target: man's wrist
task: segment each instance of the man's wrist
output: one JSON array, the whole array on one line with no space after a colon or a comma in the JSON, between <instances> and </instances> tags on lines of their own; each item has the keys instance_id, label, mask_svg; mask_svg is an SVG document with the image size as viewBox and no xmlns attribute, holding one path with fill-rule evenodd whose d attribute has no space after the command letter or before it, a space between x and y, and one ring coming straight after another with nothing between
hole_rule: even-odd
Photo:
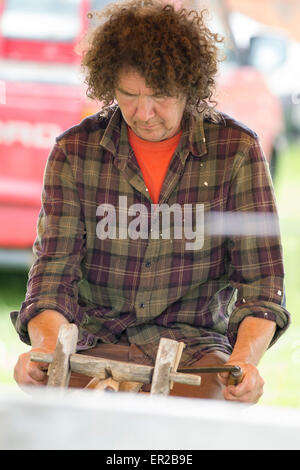
<instances>
[{"instance_id":1,"label":"man's wrist","mask_svg":"<svg viewBox=\"0 0 300 470\"><path fill-rule=\"evenodd\" d=\"M61 313L54 310L44 310L37 315L29 321L28 326L28 331L31 342L32 348L44 348L50 350L54 350L56 345L59 329L61 325L69 323L68 321Z\"/></svg>"},{"instance_id":2,"label":"man's wrist","mask_svg":"<svg viewBox=\"0 0 300 470\"><path fill-rule=\"evenodd\" d=\"M233 364L234 362L239 363L251 364L257 366L261 358L269 346L276 330L276 323L272 321L254 317L246 317L242 322L238 330L237 340L228 362Z\"/></svg>"}]
</instances>

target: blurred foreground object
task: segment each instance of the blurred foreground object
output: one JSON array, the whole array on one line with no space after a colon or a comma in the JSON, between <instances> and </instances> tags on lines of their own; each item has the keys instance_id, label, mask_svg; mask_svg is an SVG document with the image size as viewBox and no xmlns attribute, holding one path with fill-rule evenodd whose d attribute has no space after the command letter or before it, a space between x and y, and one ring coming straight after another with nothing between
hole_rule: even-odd
<instances>
[{"instance_id":1,"label":"blurred foreground object","mask_svg":"<svg viewBox=\"0 0 300 470\"><path fill-rule=\"evenodd\" d=\"M136 451L162 449L177 450L209 450L213 449L236 450L300 450L300 411L294 410L254 406L250 407L239 404L223 403L213 400L198 400L157 395L149 397L141 394L96 392L90 390L76 391L66 391L64 395L54 389L49 389L45 395L45 389L39 390L35 388L29 390L32 396L5 389L0 390L0 449L11 450L67 450L92 449L120 451L134 449L133 454L139 456ZM147 455L143 455L140 459L148 459ZM160 454L168 452L161 450Z\"/></svg>"}]
</instances>

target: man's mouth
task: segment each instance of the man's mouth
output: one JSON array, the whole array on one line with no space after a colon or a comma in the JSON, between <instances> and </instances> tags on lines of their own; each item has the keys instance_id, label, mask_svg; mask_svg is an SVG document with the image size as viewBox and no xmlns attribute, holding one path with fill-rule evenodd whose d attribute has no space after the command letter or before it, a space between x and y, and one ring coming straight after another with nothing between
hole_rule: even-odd
<instances>
[{"instance_id":1,"label":"man's mouth","mask_svg":"<svg viewBox=\"0 0 300 470\"><path fill-rule=\"evenodd\" d=\"M138 127L144 130L150 130L157 126L157 124L155 123L153 124L146 125L144 124L138 124Z\"/></svg>"}]
</instances>

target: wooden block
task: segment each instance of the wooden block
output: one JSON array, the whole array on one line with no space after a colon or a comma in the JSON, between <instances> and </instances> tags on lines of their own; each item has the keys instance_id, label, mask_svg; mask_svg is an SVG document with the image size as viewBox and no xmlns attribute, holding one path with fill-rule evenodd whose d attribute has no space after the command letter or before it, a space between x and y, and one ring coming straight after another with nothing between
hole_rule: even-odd
<instances>
[{"instance_id":1,"label":"wooden block","mask_svg":"<svg viewBox=\"0 0 300 470\"><path fill-rule=\"evenodd\" d=\"M104 359L86 355L72 354L70 360L72 371L92 377L97 376L103 378L111 377L119 382L128 381L147 383L151 383L151 379L153 371L153 367L147 365L131 363L120 361Z\"/></svg>"},{"instance_id":2,"label":"wooden block","mask_svg":"<svg viewBox=\"0 0 300 470\"><path fill-rule=\"evenodd\" d=\"M52 363L53 359L53 354L38 352L40 351L34 351L30 353L30 360L34 362L44 362L50 364Z\"/></svg>"},{"instance_id":3,"label":"wooden block","mask_svg":"<svg viewBox=\"0 0 300 470\"><path fill-rule=\"evenodd\" d=\"M199 386L201 383L201 376L193 374L171 372L170 375L170 380L174 382L179 383L190 385Z\"/></svg>"},{"instance_id":4,"label":"wooden block","mask_svg":"<svg viewBox=\"0 0 300 470\"><path fill-rule=\"evenodd\" d=\"M120 382L126 381L139 382L147 384L151 383L151 380L153 372L153 366L131 363L120 361L110 360L102 358L80 354L71 354L70 361L71 371L78 373L83 374L89 377L97 377L100 379L104 379L111 376L116 380ZM51 364L53 360L53 355L35 351L30 354L31 360L37 362L45 362Z\"/></svg>"},{"instance_id":5,"label":"wooden block","mask_svg":"<svg viewBox=\"0 0 300 470\"><path fill-rule=\"evenodd\" d=\"M143 385L143 384L139 382L127 381L122 381L124 382L120 382L119 390L122 391L129 392L133 392L138 393Z\"/></svg>"},{"instance_id":6,"label":"wooden block","mask_svg":"<svg viewBox=\"0 0 300 470\"><path fill-rule=\"evenodd\" d=\"M150 384L153 376L154 367L146 365L140 364L129 363L121 361L110 360L81 354L70 354L70 365L73 372L83 374L94 379L90 383L92 388L100 380L105 379L111 376L115 380L122 383L128 382L136 385L132 385L133 389L138 388L140 384ZM191 385L200 385L201 381L201 377L197 375L175 372L176 366L178 362L178 351L177 349L176 358L169 374L170 380L177 383L183 383ZM53 360L53 355L34 351L30 356L32 361L41 362L45 362L51 364ZM119 389L122 390L123 386L122 384Z\"/></svg>"},{"instance_id":7,"label":"wooden block","mask_svg":"<svg viewBox=\"0 0 300 470\"><path fill-rule=\"evenodd\" d=\"M171 379L170 375L172 371L174 374L174 368L177 361L179 364L178 355L178 349L181 349L182 347L179 342L165 338L161 338L158 349L153 373L151 389L150 394L159 394L168 395L170 391L171 382L175 378L175 373Z\"/></svg>"},{"instance_id":8,"label":"wooden block","mask_svg":"<svg viewBox=\"0 0 300 470\"><path fill-rule=\"evenodd\" d=\"M56 348L53 355L52 361L49 367L48 372L49 377L48 380L48 387L59 387L68 387L71 372L70 361L70 355L76 351L76 347L78 338L78 327L74 324L63 324L60 328L56 345Z\"/></svg>"}]
</instances>

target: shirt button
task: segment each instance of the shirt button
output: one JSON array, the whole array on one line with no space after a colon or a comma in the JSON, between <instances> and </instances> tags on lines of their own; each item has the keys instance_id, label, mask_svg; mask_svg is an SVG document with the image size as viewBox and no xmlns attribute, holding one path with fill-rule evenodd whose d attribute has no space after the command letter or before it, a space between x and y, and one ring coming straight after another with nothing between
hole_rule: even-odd
<instances>
[{"instance_id":1,"label":"shirt button","mask_svg":"<svg viewBox=\"0 0 300 470\"><path fill-rule=\"evenodd\" d=\"M142 302L140 305L140 308L144 308L145 306L144 302L143 304Z\"/></svg>"},{"instance_id":2,"label":"shirt button","mask_svg":"<svg viewBox=\"0 0 300 470\"><path fill-rule=\"evenodd\" d=\"M150 267L151 266L151 262L149 261L148 261L145 263L146 267Z\"/></svg>"},{"instance_id":3,"label":"shirt button","mask_svg":"<svg viewBox=\"0 0 300 470\"><path fill-rule=\"evenodd\" d=\"M280 297L282 295L282 291L280 290L278 290L277 293Z\"/></svg>"}]
</instances>

